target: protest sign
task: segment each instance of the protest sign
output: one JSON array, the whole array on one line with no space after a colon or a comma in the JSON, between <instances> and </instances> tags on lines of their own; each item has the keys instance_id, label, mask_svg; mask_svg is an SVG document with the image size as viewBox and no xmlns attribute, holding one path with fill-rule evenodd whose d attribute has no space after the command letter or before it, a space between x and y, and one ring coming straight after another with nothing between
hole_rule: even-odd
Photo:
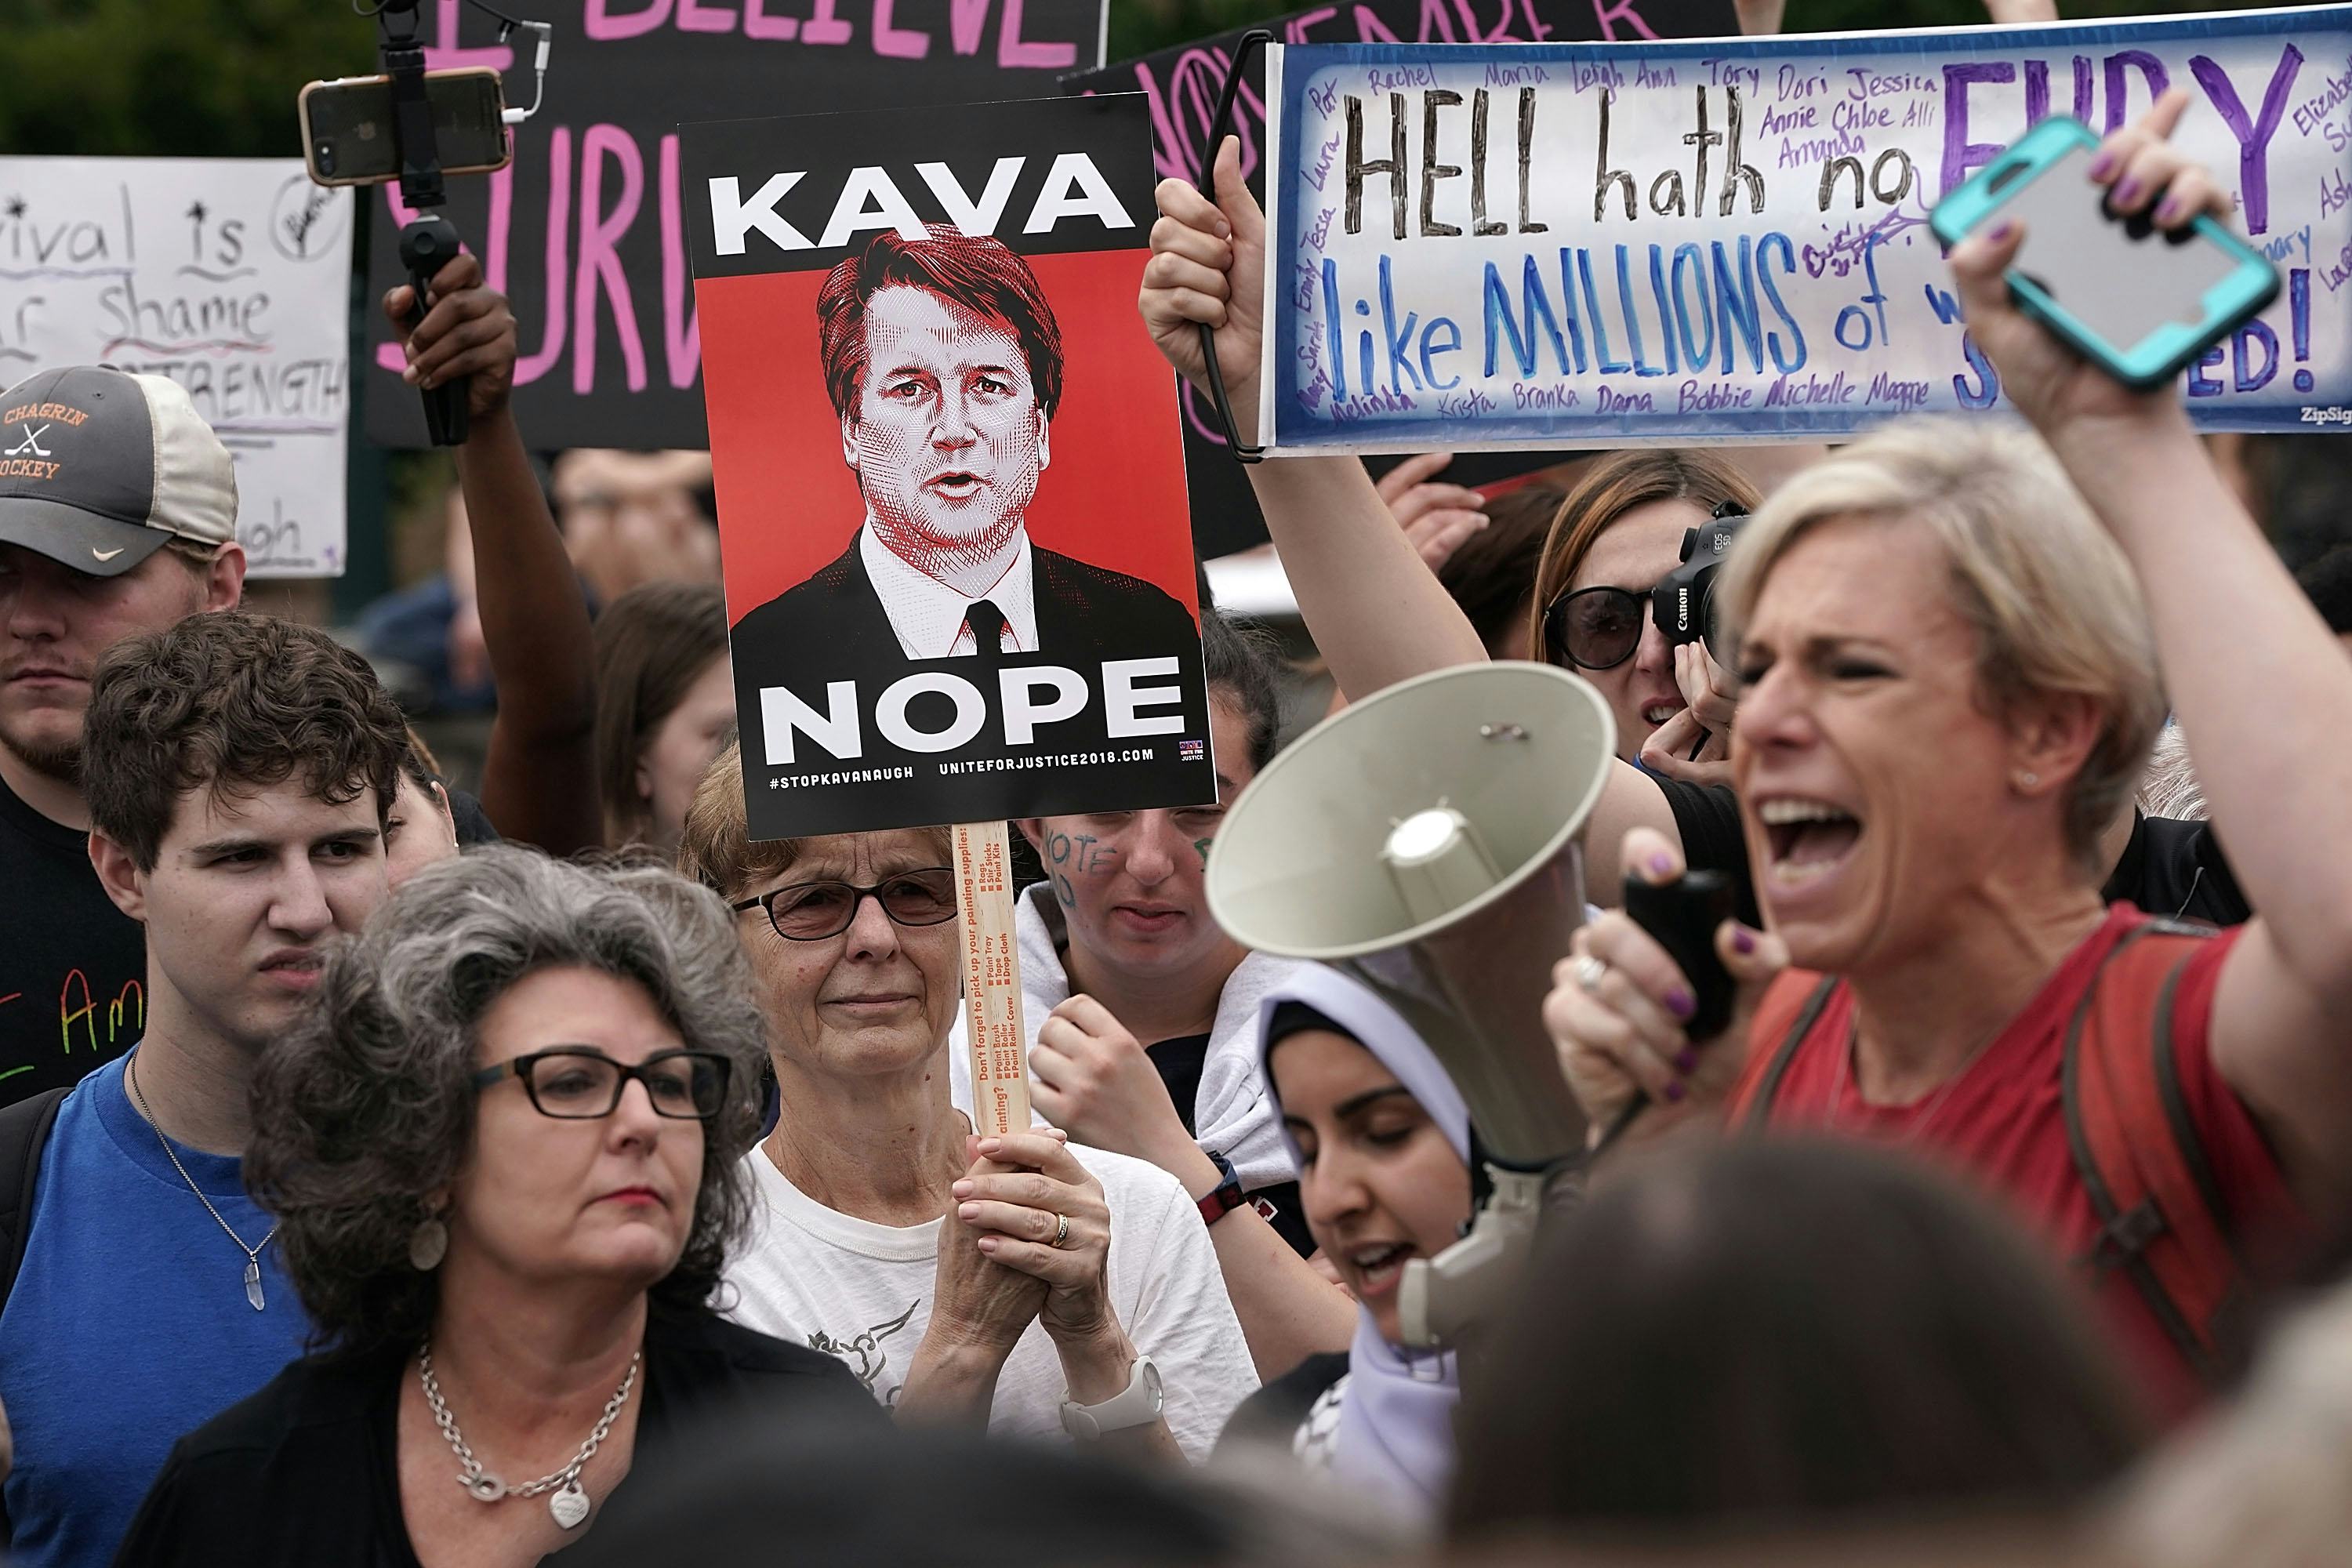
<instances>
[{"instance_id":1,"label":"protest sign","mask_svg":"<svg viewBox=\"0 0 2352 1568\"><path fill-rule=\"evenodd\" d=\"M513 306L520 332L514 414L534 447L703 447L700 339L688 267L677 132L680 121L1014 99L1051 92L1059 73L1100 61L1104 0L583 0L578 5L524 9L555 26L541 111L514 131L514 165L496 175L453 178L446 213ZM424 8L431 67L489 66L505 72L509 101L526 105L532 96L529 35L499 44L495 22L455 0L436 0ZM425 431L416 396L397 379L404 362L380 321L372 326L365 412L370 438L392 446L421 446ZM370 284L375 297L404 279L394 245L408 215L394 185L369 196L383 205L371 237Z\"/></svg>"},{"instance_id":2,"label":"protest sign","mask_svg":"<svg viewBox=\"0 0 2352 1568\"><path fill-rule=\"evenodd\" d=\"M683 135L697 304L705 322L707 395L751 832L758 838L1063 813L1203 804L1215 798L1172 383L1133 310L1153 209L1144 100L1126 96L688 126Z\"/></svg>"},{"instance_id":3,"label":"protest sign","mask_svg":"<svg viewBox=\"0 0 2352 1568\"><path fill-rule=\"evenodd\" d=\"M1730 0L1349 0L1346 4L1314 6L1264 24L1282 43L1408 41L1430 44L1681 38L1737 35L1739 24ZM1142 91L1151 104L1154 165L1158 176L1197 180L1219 97L1245 26L1097 70L1065 76L1064 90L1083 93ZM1187 474L1197 549L1206 560L1265 542L1266 530L1247 479L1231 458L1213 405L1187 384L1179 390L1185 424ZM1253 56L1234 100L1233 130L1239 142L1244 176L1264 199L1265 59ZM1466 459L1445 478L1467 485L1526 471L1531 461L1523 454L1504 464Z\"/></svg>"},{"instance_id":4,"label":"protest sign","mask_svg":"<svg viewBox=\"0 0 2352 1568\"><path fill-rule=\"evenodd\" d=\"M62 158L0 158L0 384L12 384L44 368L101 363L177 381L233 455L238 491L238 532L256 576L341 575L345 566L345 459L351 384L348 328L352 198L310 184L299 160ZM38 452L37 432L11 428L0 447Z\"/></svg>"},{"instance_id":5,"label":"protest sign","mask_svg":"<svg viewBox=\"0 0 2352 1568\"><path fill-rule=\"evenodd\" d=\"M1592 47L1317 47L1284 49L1271 67L1276 117L1262 439L1288 451L1833 438L1897 413L1979 411L2000 405L1998 377L1965 331L1927 214L1934 204L2044 114L2070 112L2103 132L2135 117L2172 83L2193 95L2176 139L2233 192L2242 227L2286 273L2276 305L2190 368L2189 405L2206 428L2296 429L2342 418L2352 399L2352 208L2344 156L2352 141L2352 6L2119 24Z\"/></svg>"}]
</instances>

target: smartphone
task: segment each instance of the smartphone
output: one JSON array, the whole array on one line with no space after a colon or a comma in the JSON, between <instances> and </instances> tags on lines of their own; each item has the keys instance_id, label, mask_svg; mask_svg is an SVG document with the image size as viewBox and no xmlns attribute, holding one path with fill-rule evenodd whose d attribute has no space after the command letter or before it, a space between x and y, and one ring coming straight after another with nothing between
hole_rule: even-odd
<instances>
[{"instance_id":1,"label":"smartphone","mask_svg":"<svg viewBox=\"0 0 2352 1568\"><path fill-rule=\"evenodd\" d=\"M2146 214L2118 218L2087 174L2100 142L2085 124L2068 116L2046 118L1936 205L1930 216L1932 231L1948 247L1987 223L2015 217L2026 226L2022 246L2006 274L2013 299L2053 333L2118 380L2139 389L2162 384L2271 303L2280 289L2279 271L2270 260L2208 216L2178 232L2158 230Z\"/></svg>"},{"instance_id":2,"label":"smartphone","mask_svg":"<svg viewBox=\"0 0 2352 1568\"><path fill-rule=\"evenodd\" d=\"M380 76L314 81L302 88L298 102L310 178L323 186L387 184L399 178L399 158L394 130L394 113L391 78ZM506 167L512 155L503 115L505 108L500 73L488 67L426 71L425 88L439 164L447 174L487 173Z\"/></svg>"}]
</instances>

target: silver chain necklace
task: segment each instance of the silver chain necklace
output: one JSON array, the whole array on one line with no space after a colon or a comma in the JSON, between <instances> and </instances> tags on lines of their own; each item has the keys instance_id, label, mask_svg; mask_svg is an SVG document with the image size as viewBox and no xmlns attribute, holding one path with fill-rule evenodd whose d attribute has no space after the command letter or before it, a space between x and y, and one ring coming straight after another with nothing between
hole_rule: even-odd
<instances>
[{"instance_id":1,"label":"silver chain necklace","mask_svg":"<svg viewBox=\"0 0 2352 1568\"><path fill-rule=\"evenodd\" d=\"M258 1258L280 1228L275 1224L258 1245L248 1247L207 1196L187 1173L152 1115L136 1079L136 1050L127 1061L125 1076L142 1115L153 1131L163 1152L190 1191L196 1195L218 1226L247 1256L244 1280L245 1296L255 1311L266 1309Z\"/></svg>"},{"instance_id":2,"label":"silver chain necklace","mask_svg":"<svg viewBox=\"0 0 2352 1568\"><path fill-rule=\"evenodd\" d=\"M591 1501L578 1478L597 1451L629 1397L641 1363L642 1352L633 1354L626 1374L582 1447L563 1468L529 1483L509 1488L497 1474L487 1471L464 1439L434 1375L429 1343L419 1350L420 1380L425 1396L440 1431L464 1467L456 1479L478 1502L495 1503L509 1496L526 1498L550 1492L548 1510L560 1528L568 1531L577 1527L591 1511Z\"/></svg>"}]
</instances>

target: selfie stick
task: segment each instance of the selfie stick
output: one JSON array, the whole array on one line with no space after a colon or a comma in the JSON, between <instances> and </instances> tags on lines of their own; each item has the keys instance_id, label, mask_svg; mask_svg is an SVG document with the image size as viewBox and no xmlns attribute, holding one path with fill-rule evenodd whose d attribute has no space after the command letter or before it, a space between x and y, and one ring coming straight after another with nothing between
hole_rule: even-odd
<instances>
[{"instance_id":1,"label":"selfie stick","mask_svg":"<svg viewBox=\"0 0 2352 1568\"><path fill-rule=\"evenodd\" d=\"M427 286L439 270L461 252L457 229L437 211L446 197L426 92L425 49L417 36L416 0L385 0L378 17L384 34L380 51L392 84L394 141L403 201L418 215L401 228L398 255L409 277L415 297L407 323L413 331L425 317ZM436 446L460 446L467 437L468 377L457 376L420 392L430 443ZM394 34L392 18L405 16L405 32Z\"/></svg>"}]
</instances>

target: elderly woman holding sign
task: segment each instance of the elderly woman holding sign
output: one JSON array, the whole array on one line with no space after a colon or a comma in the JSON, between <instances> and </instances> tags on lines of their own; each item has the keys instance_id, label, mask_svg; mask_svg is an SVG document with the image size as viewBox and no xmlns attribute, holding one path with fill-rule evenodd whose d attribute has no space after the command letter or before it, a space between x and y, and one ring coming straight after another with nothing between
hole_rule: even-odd
<instances>
[{"instance_id":1,"label":"elderly woman holding sign","mask_svg":"<svg viewBox=\"0 0 2352 1568\"><path fill-rule=\"evenodd\" d=\"M330 1353L307 1358L176 1446L116 1559L123 1564L533 1563L571 1542L681 1428L720 1413L791 1409L830 1420L871 1420L871 1408L833 1361L721 1321L705 1304L751 1198L738 1158L753 1138L760 1024L724 912L709 894L655 868L590 869L496 846L421 870L326 967L306 1022L268 1052L256 1079L248 1180L276 1215L287 1268Z\"/></svg>"},{"instance_id":2,"label":"elderly woman holding sign","mask_svg":"<svg viewBox=\"0 0 2352 1568\"><path fill-rule=\"evenodd\" d=\"M719 1301L739 1321L842 1356L875 1396L908 1418L972 1422L1001 1433L1104 1440L1144 1453L1200 1458L1257 1380L1200 1213L1179 1182L1144 1161L1072 1144L1046 1129L980 1140L951 1103L947 1052L960 997L960 926L946 831L910 829L753 843L748 837L740 753L730 749L704 780L687 820L680 866L727 899L753 972L782 1103L778 1125L743 1161L760 1203L752 1242L730 1267Z\"/></svg>"}]
</instances>

